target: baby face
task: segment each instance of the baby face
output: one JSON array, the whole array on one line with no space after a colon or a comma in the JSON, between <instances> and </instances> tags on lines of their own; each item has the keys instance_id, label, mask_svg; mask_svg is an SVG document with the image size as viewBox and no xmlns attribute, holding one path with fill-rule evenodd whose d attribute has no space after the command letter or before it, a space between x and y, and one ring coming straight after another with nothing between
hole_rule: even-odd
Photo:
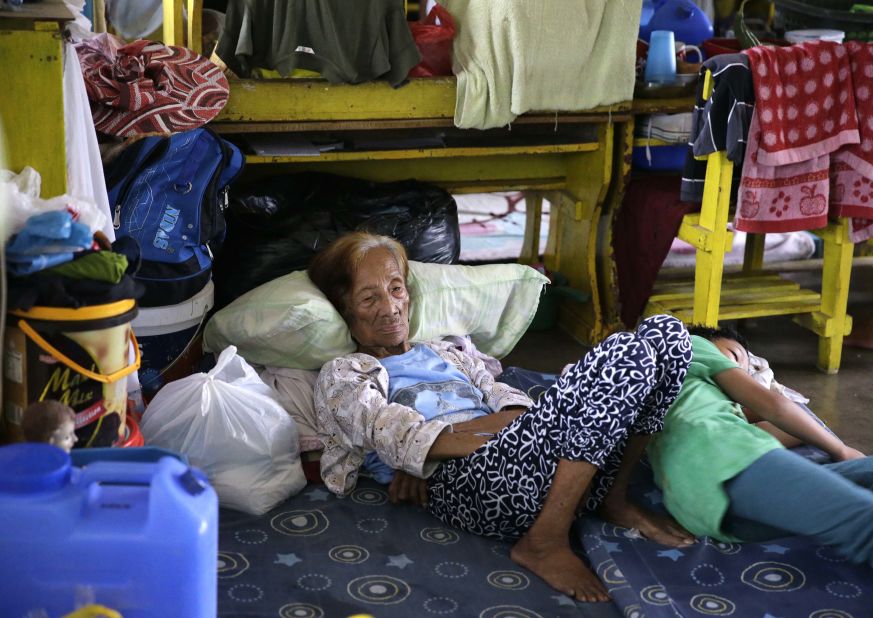
<instances>
[{"instance_id":1,"label":"baby face","mask_svg":"<svg viewBox=\"0 0 873 618\"><path fill-rule=\"evenodd\" d=\"M75 423L71 420L64 420L58 428L53 432L49 441L52 444L59 447L68 452L72 449L73 445L77 442L77 437L75 433Z\"/></svg>"},{"instance_id":2,"label":"baby face","mask_svg":"<svg viewBox=\"0 0 873 618\"><path fill-rule=\"evenodd\" d=\"M733 339L719 338L712 342L726 357L735 362L745 371L749 372L749 358L747 350L743 346Z\"/></svg>"}]
</instances>

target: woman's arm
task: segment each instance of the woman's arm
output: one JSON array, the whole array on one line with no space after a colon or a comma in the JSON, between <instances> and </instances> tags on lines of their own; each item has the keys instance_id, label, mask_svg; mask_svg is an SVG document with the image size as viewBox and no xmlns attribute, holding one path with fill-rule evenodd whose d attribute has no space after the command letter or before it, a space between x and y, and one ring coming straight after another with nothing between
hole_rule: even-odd
<instances>
[{"instance_id":1,"label":"woman's arm","mask_svg":"<svg viewBox=\"0 0 873 618\"><path fill-rule=\"evenodd\" d=\"M714 379L721 389L733 400L749 410L749 417L752 422L767 421L777 429L803 442L817 447L828 453L836 461L855 458L863 455L856 450L847 446L837 437L828 431L797 405L778 393L765 388L758 383L742 369L734 368L715 374Z\"/></svg>"},{"instance_id":2,"label":"woman's arm","mask_svg":"<svg viewBox=\"0 0 873 618\"><path fill-rule=\"evenodd\" d=\"M453 432L470 432L496 434L507 426L520 415L528 409L520 406L511 406L494 413L479 417L471 420L453 424Z\"/></svg>"}]
</instances>

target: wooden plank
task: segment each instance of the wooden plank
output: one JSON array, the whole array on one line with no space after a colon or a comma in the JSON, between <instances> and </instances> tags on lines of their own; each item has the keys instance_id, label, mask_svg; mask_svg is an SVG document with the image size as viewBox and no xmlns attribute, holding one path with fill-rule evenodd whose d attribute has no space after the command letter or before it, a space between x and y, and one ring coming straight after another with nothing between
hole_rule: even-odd
<instances>
[{"instance_id":1,"label":"wooden plank","mask_svg":"<svg viewBox=\"0 0 873 618\"><path fill-rule=\"evenodd\" d=\"M695 96L664 99L651 99L637 98L632 101L632 110L634 114L670 113L681 112L688 112L692 111L695 103Z\"/></svg>"},{"instance_id":2,"label":"wooden plank","mask_svg":"<svg viewBox=\"0 0 873 618\"><path fill-rule=\"evenodd\" d=\"M6 154L5 166L16 173L26 166L31 166L41 174L42 184L41 198L49 198L66 193L65 129L63 107L63 61L61 41L58 31L19 30L15 31L2 30L0 34L0 117L5 138Z\"/></svg>"},{"instance_id":3,"label":"wooden plank","mask_svg":"<svg viewBox=\"0 0 873 618\"><path fill-rule=\"evenodd\" d=\"M820 303L820 295L810 290L801 289L791 291L783 295L775 295L764 292L758 292L740 295L723 295L722 302L722 307L732 306L736 307L745 306L762 307L772 305L797 305L799 312L808 311L807 305L811 302ZM688 294L669 297L658 297L651 300L673 311L680 311L691 308L693 301L693 296Z\"/></svg>"},{"instance_id":4,"label":"wooden plank","mask_svg":"<svg viewBox=\"0 0 873 618\"><path fill-rule=\"evenodd\" d=\"M588 152L597 150L598 143L582 143L580 144L560 144L533 146L474 148L409 149L397 150L334 152L325 152L317 156L270 156L246 155L246 162L254 164L283 163L298 163L318 161L332 162L337 161L382 161L386 160L425 159L463 157L501 156L516 155Z\"/></svg>"},{"instance_id":5,"label":"wooden plank","mask_svg":"<svg viewBox=\"0 0 873 618\"><path fill-rule=\"evenodd\" d=\"M71 21L76 18L73 14L63 3L44 2L35 4L29 3L23 5L15 10L11 9L0 9L0 20L31 21ZM3 61L8 61L5 57ZM4 22L3 27L7 26Z\"/></svg>"},{"instance_id":6,"label":"wooden plank","mask_svg":"<svg viewBox=\"0 0 873 618\"><path fill-rule=\"evenodd\" d=\"M777 304L769 304L765 306L756 306L742 305L738 306L728 305L722 305L719 315L720 321L726 321L782 315L788 315L813 312L818 308L818 301L812 301L808 304L799 306L795 303ZM693 309L670 312L684 322L689 324L693 323Z\"/></svg>"},{"instance_id":7,"label":"wooden plank","mask_svg":"<svg viewBox=\"0 0 873 618\"><path fill-rule=\"evenodd\" d=\"M294 164L294 171L322 171L387 183L402 178L413 178L447 187L478 187L496 190L529 189L550 189L565 188L566 182L567 157L579 155L547 154L532 155L490 155L475 157L460 157L436 158L425 161L418 159L397 159L388 164L384 160L334 161L324 161L314 157ZM256 174L267 174L287 169L284 164L249 166L249 171Z\"/></svg>"},{"instance_id":8,"label":"wooden plank","mask_svg":"<svg viewBox=\"0 0 873 618\"><path fill-rule=\"evenodd\" d=\"M417 119L433 118L454 119L456 82L454 77L412 79L400 88L392 88L387 82L375 81L359 84L333 84L321 79L231 80L229 101L214 122L282 122ZM571 114L597 115L604 122L610 122L610 114L629 111L630 104L625 102L607 106L601 106L586 110L574 110ZM531 111L530 116L555 117L555 112Z\"/></svg>"},{"instance_id":9,"label":"wooden plank","mask_svg":"<svg viewBox=\"0 0 873 618\"><path fill-rule=\"evenodd\" d=\"M735 272L722 279L722 290L730 290L744 288L798 288L799 284L789 279L782 278L777 274L760 273L750 276L738 276ZM686 291L690 293L693 289L693 281L686 280L657 283L654 289L655 293L666 293L676 291Z\"/></svg>"},{"instance_id":10,"label":"wooden plank","mask_svg":"<svg viewBox=\"0 0 873 618\"><path fill-rule=\"evenodd\" d=\"M209 124L217 132L223 134L280 132L340 131L431 128L454 127L454 118L411 118L407 119L384 119L325 121L243 122L215 120ZM557 125L589 123L620 122L626 122L631 117L625 112L615 112L610 114L596 113L585 114L573 113L560 113L557 117ZM555 115L546 116L531 114L525 114L515 119L512 124L519 125L540 124L555 125Z\"/></svg>"}]
</instances>

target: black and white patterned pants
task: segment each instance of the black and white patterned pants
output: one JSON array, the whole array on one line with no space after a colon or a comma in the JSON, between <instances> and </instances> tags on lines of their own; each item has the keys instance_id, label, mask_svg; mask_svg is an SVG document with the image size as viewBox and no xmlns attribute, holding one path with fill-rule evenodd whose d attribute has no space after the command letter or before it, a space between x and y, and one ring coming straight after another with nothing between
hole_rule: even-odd
<instances>
[{"instance_id":1,"label":"black and white patterned pants","mask_svg":"<svg viewBox=\"0 0 873 618\"><path fill-rule=\"evenodd\" d=\"M560 459L589 462L599 469L592 481L585 508L595 510L609 491L622 459L624 447L630 435L647 435L660 431L666 413L682 386L691 358L691 342L685 326L672 316L658 315L644 320L634 332L614 333L591 350L538 399L532 407L472 454L443 462L428 482L429 511L445 523L480 535L505 539L517 539L531 527L542 508Z\"/></svg>"}]
</instances>

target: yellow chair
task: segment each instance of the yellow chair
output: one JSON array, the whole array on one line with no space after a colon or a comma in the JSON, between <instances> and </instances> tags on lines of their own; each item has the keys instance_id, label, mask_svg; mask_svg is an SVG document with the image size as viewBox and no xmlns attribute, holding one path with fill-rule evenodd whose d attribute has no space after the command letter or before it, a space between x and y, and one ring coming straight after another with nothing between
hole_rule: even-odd
<instances>
[{"instance_id":1,"label":"yellow chair","mask_svg":"<svg viewBox=\"0 0 873 618\"><path fill-rule=\"evenodd\" d=\"M707 164L701 212L685 215L677 236L697 248L694 282L657 282L644 314L671 313L685 322L715 326L722 320L793 314L796 322L819 335L818 368L827 373L837 373L840 364L843 338L851 332L852 319L846 314L853 249L848 236L848 219L843 218L813 232L823 239L822 293L801 288L799 284L763 269L764 234L748 235L742 271L724 275L724 254L731 250L733 235L728 229L733 165L724 152L717 152L705 157ZM707 73L703 91L707 97L712 91L711 74Z\"/></svg>"}]
</instances>

